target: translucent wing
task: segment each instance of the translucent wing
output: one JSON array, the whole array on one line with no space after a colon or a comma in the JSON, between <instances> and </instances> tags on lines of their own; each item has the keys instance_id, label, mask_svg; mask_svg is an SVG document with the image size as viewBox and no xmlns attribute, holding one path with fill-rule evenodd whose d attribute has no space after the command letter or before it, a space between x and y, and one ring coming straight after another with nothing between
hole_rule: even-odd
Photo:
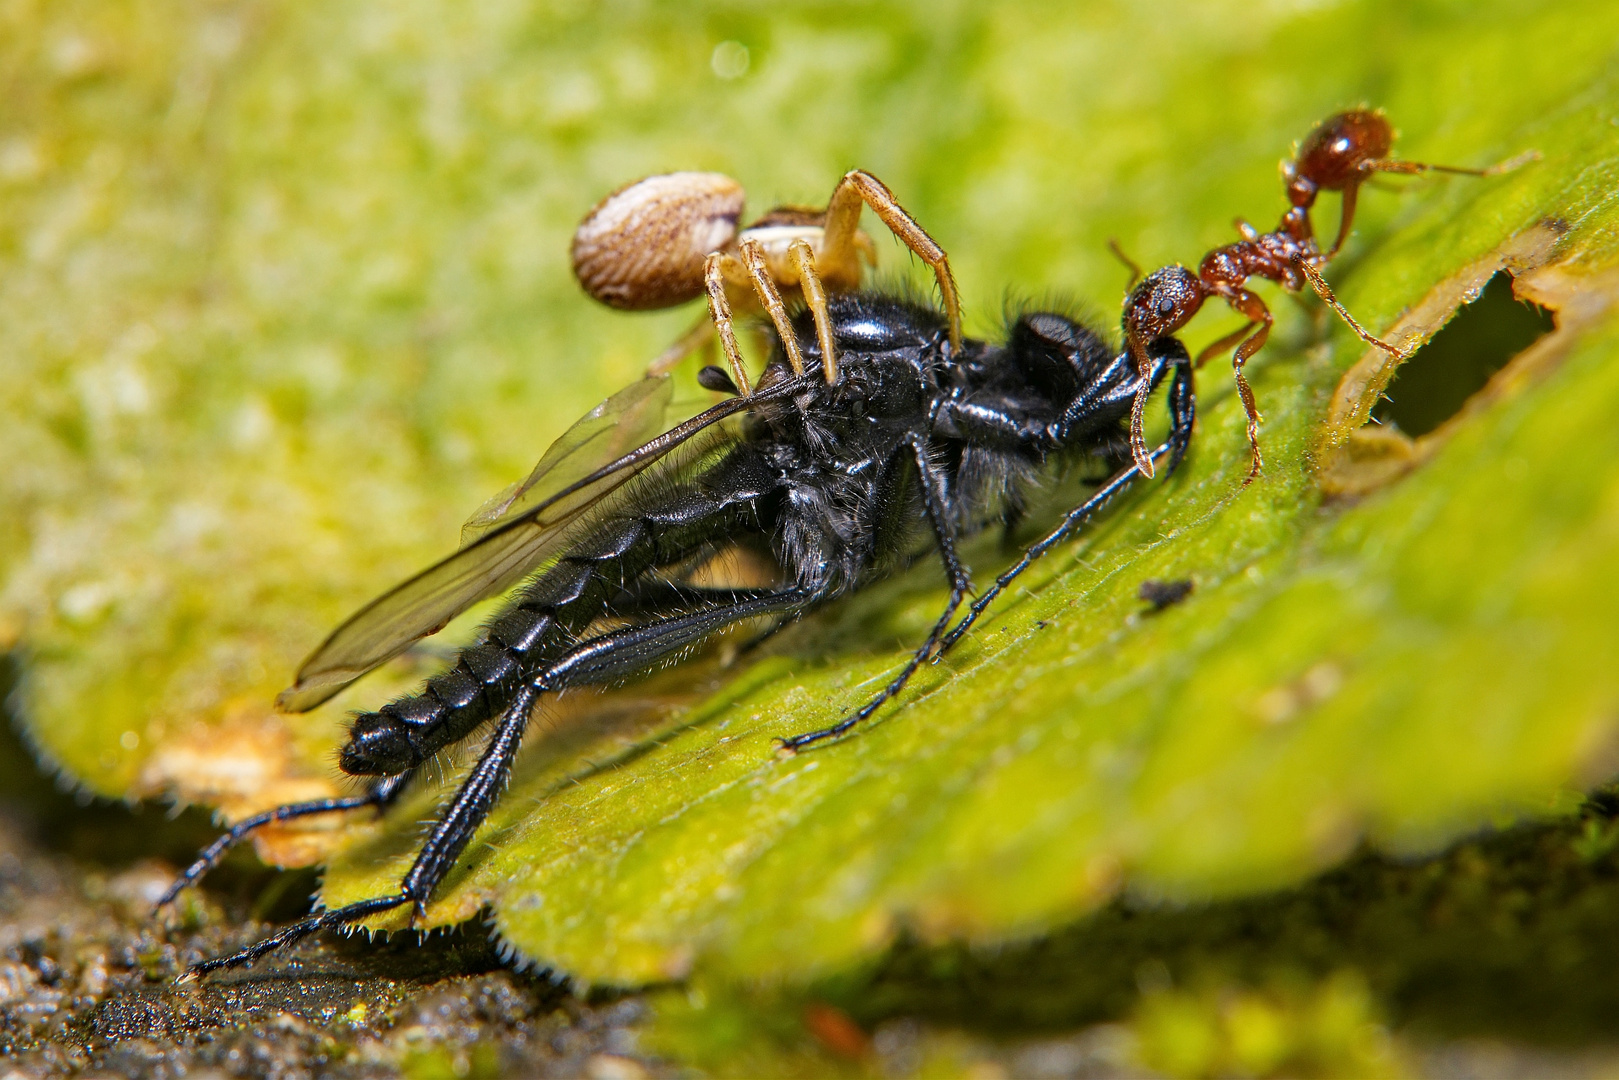
<instances>
[{"instance_id":1,"label":"translucent wing","mask_svg":"<svg viewBox=\"0 0 1619 1080\"><path fill-rule=\"evenodd\" d=\"M671 393L668 376L645 378L604 402L574 425L548 450L526 481L481 507L464 529L461 549L374 600L339 626L299 669L294 685L277 696L280 709L298 713L319 705L374 668L436 631L477 601L506 590L560 551L569 524L703 430L760 402L788 396L800 380L789 380L746 398L731 398L652 438L645 435L661 428Z\"/></svg>"},{"instance_id":2,"label":"translucent wing","mask_svg":"<svg viewBox=\"0 0 1619 1080\"><path fill-rule=\"evenodd\" d=\"M519 517L564 489L645 443L664 430L672 386L669 376L654 376L638 380L593 408L550 446L525 480L512 486L482 505L462 527L461 546L465 548L509 521Z\"/></svg>"}]
</instances>

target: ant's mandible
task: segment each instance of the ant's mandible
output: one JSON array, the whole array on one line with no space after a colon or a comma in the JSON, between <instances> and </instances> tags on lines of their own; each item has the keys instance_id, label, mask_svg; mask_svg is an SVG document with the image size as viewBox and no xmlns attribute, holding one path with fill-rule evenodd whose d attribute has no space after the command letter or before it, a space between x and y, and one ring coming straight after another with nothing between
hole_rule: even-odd
<instances>
[{"instance_id":1,"label":"ant's mandible","mask_svg":"<svg viewBox=\"0 0 1619 1080\"><path fill-rule=\"evenodd\" d=\"M1364 342L1404 360L1406 353L1363 328L1337 299L1319 269L1337 255L1351 229L1359 185L1376 173L1412 174L1433 171L1483 176L1516 166L1517 160L1482 170L1389 159L1394 131L1380 111L1361 109L1335 115L1313 130L1283 169L1290 206L1275 230L1262 234L1240 217L1236 224L1244 239L1208 251L1194 272L1177 263L1140 279L1139 269L1125 257L1133 273L1122 319L1125 343L1143 372L1149 364L1148 346L1157 339L1177 334L1211 297L1219 297L1249 322L1203 349L1195 360L1198 366L1236 344L1233 362L1235 382L1248 419L1252 461L1247 483L1259 475L1258 414L1252 390L1243 373L1243 365L1265 344L1274 318L1263 300L1245 286L1250 277L1271 280L1290 292L1299 292L1307 283ZM1309 213L1322 190L1342 192L1341 222L1331 248L1320 250ZM1151 477L1154 468L1141 431L1147 395L1145 386L1134 402L1130 430L1132 456L1142 472Z\"/></svg>"}]
</instances>

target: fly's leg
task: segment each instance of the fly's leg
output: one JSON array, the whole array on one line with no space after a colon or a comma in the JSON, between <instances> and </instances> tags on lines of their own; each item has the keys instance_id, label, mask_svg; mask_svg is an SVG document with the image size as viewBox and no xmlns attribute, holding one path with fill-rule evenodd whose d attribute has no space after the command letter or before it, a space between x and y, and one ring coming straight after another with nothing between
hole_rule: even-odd
<instances>
[{"instance_id":1,"label":"fly's leg","mask_svg":"<svg viewBox=\"0 0 1619 1080\"><path fill-rule=\"evenodd\" d=\"M922 483L924 505L950 582L951 592L946 607L922 644L912 655L898 674L875 696L858 710L833 726L779 740L784 751L795 752L813 743L838 736L867 719L889 700L896 696L939 644L954 615L971 589L971 576L956 552L954 531L950 526L946 505L945 482L931 461L925 439L914 434L905 441L914 455Z\"/></svg>"},{"instance_id":2,"label":"fly's leg","mask_svg":"<svg viewBox=\"0 0 1619 1080\"><path fill-rule=\"evenodd\" d=\"M420 912L427 898L486 815L507 780L538 690L531 685L521 688L470 774L439 818L396 894L372 898L314 915L233 954L193 965L176 982L197 980L213 971L241 966L323 930L346 926L365 918L410 903Z\"/></svg>"},{"instance_id":3,"label":"fly's leg","mask_svg":"<svg viewBox=\"0 0 1619 1080\"><path fill-rule=\"evenodd\" d=\"M193 885L218 864L228 849L247 838L252 832L265 825L314 815L359 809L370 806L382 811L388 808L415 775L415 769L395 776L380 778L364 795L311 801L286 805L240 820L202 851L197 858L169 887L154 905L154 911L165 907L185 888Z\"/></svg>"},{"instance_id":4,"label":"fly's leg","mask_svg":"<svg viewBox=\"0 0 1619 1080\"><path fill-rule=\"evenodd\" d=\"M537 695L574 686L604 683L633 675L731 624L754 617L803 611L817 598L806 590L781 591L617 630L586 641L550 663L521 686L478 761L440 815L396 893L364 900L312 916L236 953L194 965L179 981L194 980L216 970L241 966L320 931L347 925L410 903L418 915L490 811L508 779Z\"/></svg>"},{"instance_id":5,"label":"fly's leg","mask_svg":"<svg viewBox=\"0 0 1619 1080\"><path fill-rule=\"evenodd\" d=\"M806 240L798 239L789 246L789 257L798 275L800 287L813 319L821 352L826 381L830 385L836 381L838 371L826 292L815 264L815 253Z\"/></svg>"},{"instance_id":6,"label":"fly's leg","mask_svg":"<svg viewBox=\"0 0 1619 1080\"><path fill-rule=\"evenodd\" d=\"M1133 462L1109 480L1081 505L1070 512L1052 532L1027 549L1019 561L999 576L993 585L978 597L962 620L943 637L937 655L942 656L960 640L983 613L1015 580L1050 549L1064 541L1077 528L1124 490L1138 477L1147 475ZM1168 439L1149 454L1153 461L1168 455L1171 471L1179 463L1189 443L1195 420L1192 367L1183 361L1176 364L1175 380L1171 387L1170 404L1172 427Z\"/></svg>"},{"instance_id":7,"label":"fly's leg","mask_svg":"<svg viewBox=\"0 0 1619 1080\"><path fill-rule=\"evenodd\" d=\"M845 175L835 189L826 210L821 259L825 264L822 277L832 277L830 270L852 264L856 258L858 219L863 206L869 206L892 232L934 271L947 317L952 351L958 351L962 340L959 295L946 253L899 203L891 191L877 178L862 170L853 170Z\"/></svg>"}]
</instances>

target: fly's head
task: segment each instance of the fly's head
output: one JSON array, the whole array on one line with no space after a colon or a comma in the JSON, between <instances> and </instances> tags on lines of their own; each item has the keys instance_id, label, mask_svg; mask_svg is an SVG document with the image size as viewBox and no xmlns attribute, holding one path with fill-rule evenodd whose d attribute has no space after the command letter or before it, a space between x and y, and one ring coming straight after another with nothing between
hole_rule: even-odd
<instances>
[{"instance_id":1,"label":"fly's head","mask_svg":"<svg viewBox=\"0 0 1619 1080\"><path fill-rule=\"evenodd\" d=\"M1113 359L1109 345L1092 329L1060 314L1048 312L1029 312L1020 316L1012 326L1007 341L1017 371L1025 384L1053 404L1062 405L1103 374Z\"/></svg>"}]
</instances>

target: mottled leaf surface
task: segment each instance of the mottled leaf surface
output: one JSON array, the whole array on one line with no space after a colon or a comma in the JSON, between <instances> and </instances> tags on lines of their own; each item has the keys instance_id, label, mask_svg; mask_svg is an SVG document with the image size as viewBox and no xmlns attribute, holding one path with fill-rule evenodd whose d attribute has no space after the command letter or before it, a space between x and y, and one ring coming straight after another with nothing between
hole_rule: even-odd
<instances>
[{"instance_id":1,"label":"mottled leaf surface","mask_svg":"<svg viewBox=\"0 0 1619 1080\"><path fill-rule=\"evenodd\" d=\"M817 200L855 164L881 175L953 255L975 333L994 333L1003 296L1076 297L1111 324L1123 275L1104 250L1112 235L1146 265L1189 260L1229 237L1233 214L1267 224L1282 206L1273 163L1325 113L1366 100L1388 109L1408 157L1478 166L1536 149L1541 159L1503 177L1424 180L1365 191L1356 239L1330 275L1362 321L1426 336L1503 261L1561 324L1385 482L1343 485L1363 388L1382 385L1347 330L1277 295L1278 332L1250 370L1265 414L1266 474L1249 488L1241 414L1221 370L1205 372L1199 437L1181 474L1130 494L1078 542L1050 556L965 644L857 739L783 760L771 740L830 721L880 686L943 602L937 569L926 565L724 666L718 656L604 697L568 697L537 732L511 791L434 902L435 922L491 908L502 936L524 956L590 980L636 984L691 972L797 979L842 968L904 933L997 941L1073 920L1123 888L1184 899L1296 882L1361 840L1412 851L1488 823L1552 809L1616 769L1619 554L1619 335L1608 313L1619 234L1619 18L1605 5L1351 3L1305 8L1247 3L1115 8L823 5L782 17L730 7L659 15L627 10L177 4L8 10L0 68L12 108L0 123L0 346L14 375L0 387L0 614L26 660L30 734L68 773L100 792L210 797L234 810L333 785L329 756L345 710L376 703L432 666L419 655L306 718L273 718L268 705L306 650L360 602L454 547L460 521L689 323L692 311L635 319L591 307L566 277L568 230L600 194L640 174L676 168L723 168L768 203ZM388 890L439 793L426 791L338 855L325 884L329 904ZM1143 580L1194 579L1189 600L1153 616L1135 596ZM750 50L745 74L721 79L709 58L728 39ZM982 580L1012 557L989 537L970 551ZM1211 311L1187 337L1194 350L1235 323Z\"/></svg>"}]
</instances>

